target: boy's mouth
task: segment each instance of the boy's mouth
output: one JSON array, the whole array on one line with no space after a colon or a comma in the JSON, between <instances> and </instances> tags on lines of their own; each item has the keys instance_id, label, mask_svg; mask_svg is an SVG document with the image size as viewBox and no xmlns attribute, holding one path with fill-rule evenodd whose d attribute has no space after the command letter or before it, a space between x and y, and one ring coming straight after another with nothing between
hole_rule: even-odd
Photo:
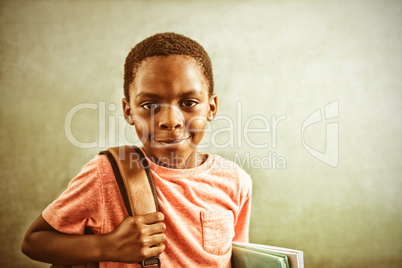
<instances>
[{"instance_id":1,"label":"boy's mouth","mask_svg":"<svg viewBox=\"0 0 402 268\"><path fill-rule=\"evenodd\" d=\"M163 145L171 145L178 144L187 140L191 138L191 136L189 136L185 138L181 138L177 139L179 138L169 139L171 138L163 139L156 139L158 138L153 139L155 142Z\"/></svg>"}]
</instances>

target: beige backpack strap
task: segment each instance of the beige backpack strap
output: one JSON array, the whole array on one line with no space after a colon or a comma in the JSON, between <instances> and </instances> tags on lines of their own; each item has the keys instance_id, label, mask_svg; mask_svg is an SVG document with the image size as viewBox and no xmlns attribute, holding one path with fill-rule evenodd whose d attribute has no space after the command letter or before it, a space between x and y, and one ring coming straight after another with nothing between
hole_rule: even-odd
<instances>
[{"instance_id":1,"label":"beige backpack strap","mask_svg":"<svg viewBox=\"0 0 402 268\"><path fill-rule=\"evenodd\" d=\"M122 146L110 148L105 151L100 152L100 154L105 154L111 163L120 192L127 211L130 216L146 214L159 211L156 189L153 180L152 175L149 169L149 165L143 153L138 147ZM144 260L139 263L142 267L148 267L157 268L161 267L160 257L158 256Z\"/></svg>"},{"instance_id":2,"label":"beige backpack strap","mask_svg":"<svg viewBox=\"0 0 402 268\"><path fill-rule=\"evenodd\" d=\"M141 215L159 211L156 191L150 171L148 163L143 153L138 147L122 146L107 149L113 157L121 174L121 178L124 184L124 187L127 193L132 215ZM111 159L108 157L110 162ZM116 180L118 179L116 175Z\"/></svg>"}]
</instances>

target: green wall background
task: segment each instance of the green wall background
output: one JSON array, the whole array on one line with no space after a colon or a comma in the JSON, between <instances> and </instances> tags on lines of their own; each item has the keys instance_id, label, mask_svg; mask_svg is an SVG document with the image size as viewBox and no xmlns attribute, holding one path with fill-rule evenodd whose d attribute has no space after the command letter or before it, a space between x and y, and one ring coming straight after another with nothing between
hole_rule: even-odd
<instances>
[{"instance_id":1,"label":"green wall background","mask_svg":"<svg viewBox=\"0 0 402 268\"><path fill-rule=\"evenodd\" d=\"M174 31L192 37L205 47L213 60L220 119L213 123L205 145L211 137L216 142L203 150L222 155L233 160L244 160L247 155L258 161L271 155L271 167L243 162L243 167L251 174L254 184L250 240L254 242L304 250L306 267L402 267L401 133L400 119L402 100L402 1L313 1L52 1L0 1L1 44L0 49L1 126L0 137L2 152L0 164L1 194L0 262L2 267L49 267L30 260L20 253L21 240L28 226L55 197L66 187L68 182L99 150L125 140L136 143L132 130L126 129L121 119L122 77L124 59L131 47L141 40L157 32ZM305 132L305 143L315 149L325 152L326 122L339 124L338 166L333 167L316 159L303 147L301 133L303 121L315 111L334 101L339 103L338 117L311 125ZM225 129L231 125L221 118L232 118L236 133L246 120L258 114L272 123L272 116L287 116L278 125L275 133L251 133L248 139L257 144L269 143L268 148L259 149L247 144L244 137L235 136L232 147L219 148L233 136ZM84 103L91 103L98 108L79 110L72 119L71 130L76 139L85 142L98 142L97 148L79 148L70 142L65 131L65 120L72 108ZM254 120L250 126L254 128L264 128L263 121ZM106 130L98 139L99 127Z\"/></svg>"}]
</instances>

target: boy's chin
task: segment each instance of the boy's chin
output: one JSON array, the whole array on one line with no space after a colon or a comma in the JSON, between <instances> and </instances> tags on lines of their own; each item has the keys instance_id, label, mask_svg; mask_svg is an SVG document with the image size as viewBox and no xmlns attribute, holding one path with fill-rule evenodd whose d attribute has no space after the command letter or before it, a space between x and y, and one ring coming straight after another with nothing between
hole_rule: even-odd
<instances>
[{"instance_id":1,"label":"boy's chin","mask_svg":"<svg viewBox=\"0 0 402 268\"><path fill-rule=\"evenodd\" d=\"M156 152L158 151L162 154L182 154L187 152L190 154L197 148L197 144L193 143L193 138L194 137L190 136L189 137L180 139L173 140L161 139L150 139L145 143L143 143L145 147L151 151Z\"/></svg>"},{"instance_id":2,"label":"boy's chin","mask_svg":"<svg viewBox=\"0 0 402 268\"><path fill-rule=\"evenodd\" d=\"M197 147L193 147L189 144L182 145L180 144L161 144L163 145L152 146L148 146L144 145L145 152L150 159L154 162L160 165L173 168L186 168L189 162L189 158L193 156L196 152Z\"/></svg>"}]
</instances>

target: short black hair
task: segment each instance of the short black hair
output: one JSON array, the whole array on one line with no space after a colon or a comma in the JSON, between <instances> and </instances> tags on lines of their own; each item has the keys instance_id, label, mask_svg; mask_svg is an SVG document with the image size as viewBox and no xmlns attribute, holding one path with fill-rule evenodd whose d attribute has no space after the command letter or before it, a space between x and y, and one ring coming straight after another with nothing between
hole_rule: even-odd
<instances>
[{"instance_id":1,"label":"short black hair","mask_svg":"<svg viewBox=\"0 0 402 268\"><path fill-rule=\"evenodd\" d=\"M129 89L135 77L141 62L147 58L154 56L183 55L189 56L195 59L199 66L200 66L205 77L208 82L209 96L213 95L214 89L212 66L211 61L207 53L201 45L195 41L183 35L171 32L167 32L165 33L159 33L149 37L140 42L133 48L131 50L126 58L124 69L124 94L126 99L129 99Z\"/></svg>"}]
</instances>

